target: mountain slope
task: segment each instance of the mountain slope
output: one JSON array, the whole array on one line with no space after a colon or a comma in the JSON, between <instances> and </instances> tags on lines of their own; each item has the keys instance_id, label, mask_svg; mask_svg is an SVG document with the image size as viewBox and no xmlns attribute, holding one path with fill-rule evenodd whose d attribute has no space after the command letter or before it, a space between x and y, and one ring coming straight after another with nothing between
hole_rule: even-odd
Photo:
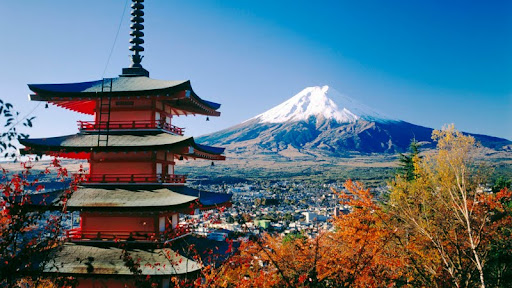
<instances>
[{"instance_id":1,"label":"mountain slope","mask_svg":"<svg viewBox=\"0 0 512 288\"><path fill-rule=\"evenodd\" d=\"M258 120L259 123L280 123L287 122L306 121L312 116L316 118L333 120L339 123L355 122L360 119L369 120L388 121L392 119L377 112L371 108L348 97L327 86L317 86L306 88L288 100L273 108L248 120Z\"/></svg>"},{"instance_id":2,"label":"mountain slope","mask_svg":"<svg viewBox=\"0 0 512 288\"><path fill-rule=\"evenodd\" d=\"M423 142L425 147L433 147L431 136L433 129L394 119L384 115L337 92L327 86L321 87L308 87L293 97L279 105L240 124L212 134L201 137L197 140L207 144L225 146L229 152L251 155L262 154L278 154L297 157L304 156L348 156L353 153L393 153L406 151L412 139ZM485 146L495 149L500 149L512 143L505 139L482 135L472 135Z\"/></svg>"}]
</instances>

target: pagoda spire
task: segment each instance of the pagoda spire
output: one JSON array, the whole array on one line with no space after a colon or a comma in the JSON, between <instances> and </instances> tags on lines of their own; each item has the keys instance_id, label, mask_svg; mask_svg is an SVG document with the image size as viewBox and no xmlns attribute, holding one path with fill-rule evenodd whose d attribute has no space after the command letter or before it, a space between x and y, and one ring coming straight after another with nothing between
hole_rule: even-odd
<instances>
[{"instance_id":1,"label":"pagoda spire","mask_svg":"<svg viewBox=\"0 0 512 288\"><path fill-rule=\"evenodd\" d=\"M129 50L133 51L133 55L131 57L132 63L130 67L142 67L141 62L143 57L139 53L145 50L141 45L145 41L141 38L145 35L142 31L144 28L143 24L144 20L143 15L144 17L144 10L143 12L144 5L142 4L143 0L132 0L133 4L131 6L132 9L131 14L132 16L131 21L133 24L129 27L133 30L129 33L133 38L130 39L130 43L134 45L130 46Z\"/></svg>"},{"instance_id":2,"label":"pagoda spire","mask_svg":"<svg viewBox=\"0 0 512 288\"><path fill-rule=\"evenodd\" d=\"M149 76L149 72L141 66L141 62L144 56L139 53L144 51L144 47L141 45L145 42L142 38L145 34L141 31L145 29L143 24L144 20L143 15L144 17L144 5L142 4L145 0L132 0L131 11L131 20L132 24L130 26L131 30L130 34L132 37L129 42L132 44L128 49L134 53L130 56L131 60L131 64L129 68L123 68L123 74L120 76Z\"/></svg>"}]
</instances>

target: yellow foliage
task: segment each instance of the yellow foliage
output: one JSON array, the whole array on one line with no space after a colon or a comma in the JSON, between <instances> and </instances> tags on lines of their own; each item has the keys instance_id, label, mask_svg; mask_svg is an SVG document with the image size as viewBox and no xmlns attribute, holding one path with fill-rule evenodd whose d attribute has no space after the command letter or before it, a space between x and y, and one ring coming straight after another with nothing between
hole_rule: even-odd
<instances>
[{"instance_id":1,"label":"yellow foliage","mask_svg":"<svg viewBox=\"0 0 512 288\"><path fill-rule=\"evenodd\" d=\"M482 239L480 235L489 215L477 213L479 192L478 185L485 184L476 171L476 166L473 157L477 147L474 138L463 134L450 125L441 130L433 132L432 139L438 143L436 153L428 155L421 159L415 157L414 164L416 177L412 182L397 176L391 183L390 205L391 209L406 232L406 241L415 245L416 249L407 251L412 260L422 264L422 268L430 275L426 277L432 280L447 277L451 278L451 282L457 286L463 286L469 283L479 283L482 287L484 282L483 276L482 257L486 252L479 248ZM471 272L476 270L480 272L477 277Z\"/></svg>"}]
</instances>

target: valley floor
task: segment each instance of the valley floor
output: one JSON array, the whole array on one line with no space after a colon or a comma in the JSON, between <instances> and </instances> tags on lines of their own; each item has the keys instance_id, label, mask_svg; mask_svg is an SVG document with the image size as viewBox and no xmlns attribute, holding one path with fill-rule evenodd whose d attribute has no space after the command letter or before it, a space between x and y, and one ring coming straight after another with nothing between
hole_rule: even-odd
<instances>
[{"instance_id":1,"label":"valley floor","mask_svg":"<svg viewBox=\"0 0 512 288\"><path fill-rule=\"evenodd\" d=\"M301 181L313 183L342 183L348 179L361 182L368 187L383 187L393 176L398 166L398 155L379 154L371 155L361 155L355 154L348 158L334 157L292 157L287 157L280 154L258 155L246 156L228 152L226 156L227 160L211 162L199 160L177 161L176 173L188 175L188 182L195 185L249 182L272 181ZM512 151L498 151L482 148L476 158L485 162L491 174L512 178ZM63 159L62 164L71 172L79 170L80 165L88 167L87 162L78 160L71 160ZM18 162L1 162L0 167L12 172L21 171L22 165ZM35 170L41 170L48 165L48 161L39 161L33 163ZM421 154L430 153L428 151Z\"/></svg>"}]
</instances>

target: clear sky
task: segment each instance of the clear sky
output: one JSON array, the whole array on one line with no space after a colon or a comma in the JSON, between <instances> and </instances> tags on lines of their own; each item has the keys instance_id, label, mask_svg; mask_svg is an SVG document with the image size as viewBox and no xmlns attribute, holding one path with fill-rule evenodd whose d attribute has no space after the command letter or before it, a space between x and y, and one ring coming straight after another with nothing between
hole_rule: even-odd
<instances>
[{"instance_id":1,"label":"clear sky","mask_svg":"<svg viewBox=\"0 0 512 288\"><path fill-rule=\"evenodd\" d=\"M152 78L170 80L190 79L197 94L204 99L222 103L220 118L211 117L207 123L204 116L181 118L176 123L186 127L189 135L201 135L237 124L283 102L307 86L327 85L387 115L413 123L438 129L447 123L453 123L461 130L512 139L512 1L318 1L258 0L188 1L146 0L145 5L145 48L143 66L150 71ZM126 0L48 1L33 0L13 1L1 0L1 40L0 98L13 102L23 115L35 108L39 102L29 102L27 83L59 83L89 81L119 75L123 67L129 67L129 5L122 20L121 29L108 66L107 62ZM35 128L29 131L32 137L55 136L77 132L75 120L86 120L91 118L51 106L46 110L42 104L34 110Z\"/></svg>"}]
</instances>

